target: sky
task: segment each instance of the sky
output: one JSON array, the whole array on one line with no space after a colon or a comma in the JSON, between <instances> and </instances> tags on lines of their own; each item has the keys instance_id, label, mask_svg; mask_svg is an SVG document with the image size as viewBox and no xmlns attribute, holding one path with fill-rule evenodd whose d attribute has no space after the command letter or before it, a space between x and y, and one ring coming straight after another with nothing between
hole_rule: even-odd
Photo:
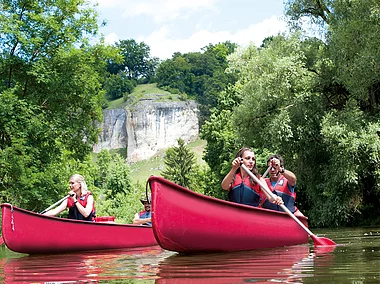
<instances>
[{"instance_id":1,"label":"sky","mask_svg":"<svg viewBox=\"0 0 380 284\"><path fill-rule=\"evenodd\" d=\"M283 0L89 0L98 4L99 19L108 23L99 30L104 36L106 43L113 44L121 40L134 39L137 43L144 42L150 47L151 56L164 60L171 57L176 52L184 53L193 52L200 52L202 47L223 42L228 40L241 46L246 46L252 43L259 46L264 38L286 31L286 24L283 20Z\"/></svg>"}]
</instances>

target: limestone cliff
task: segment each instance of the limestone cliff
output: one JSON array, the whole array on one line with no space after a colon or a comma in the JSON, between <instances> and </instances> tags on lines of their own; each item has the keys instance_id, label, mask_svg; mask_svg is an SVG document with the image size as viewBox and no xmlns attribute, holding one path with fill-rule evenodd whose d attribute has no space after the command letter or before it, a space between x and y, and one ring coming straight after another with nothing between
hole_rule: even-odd
<instances>
[{"instance_id":1,"label":"limestone cliff","mask_svg":"<svg viewBox=\"0 0 380 284\"><path fill-rule=\"evenodd\" d=\"M106 110L103 112L104 116L98 142L93 148L94 152L99 152L103 149L112 149L127 148L127 161L131 163L150 158L161 150L164 150L177 144L177 140L181 138L186 142L192 142L199 138L198 111L194 101L165 102L147 101L143 101L133 108Z\"/></svg>"}]
</instances>

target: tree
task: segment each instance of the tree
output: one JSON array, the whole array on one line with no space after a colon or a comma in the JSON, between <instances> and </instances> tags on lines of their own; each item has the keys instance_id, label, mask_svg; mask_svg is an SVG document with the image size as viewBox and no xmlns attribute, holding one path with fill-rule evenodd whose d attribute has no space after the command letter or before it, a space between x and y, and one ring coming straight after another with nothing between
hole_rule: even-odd
<instances>
[{"instance_id":1,"label":"tree","mask_svg":"<svg viewBox=\"0 0 380 284\"><path fill-rule=\"evenodd\" d=\"M132 92L136 85L135 81L131 80L130 80L126 77L124 73L120 73L118 74L110 74L110 75L106 77L104 84L104 89L106 92L106 96L108 100L114 100L123 97L127 96Z\"/></svg>"},{"instance_id":2,"label":"tree","mask_svg":"<svg viewBox=\"0 0 380 284\"><path fill-rule=\"evenodd\" d=\"M150 47L146 44L144 42L138 43L133 39L127 40L122 40L115 44L119 51L123 57L123 62L117 63L111 61L108 68L111 74L116 74L120 72L124 72L129 80L134 80L138 82L149 82L154 81L155 71L159 62L159 59L155 57L151 58L150 53Z\"/></svg>"},{"instance_id":3,"label":"tree","mask_svg":"<svg viewBox=\"0 0 380 284\"><path fill-rule=\"evenodd\" d=\"M117 193L126 193L131 191L130 171L128 165L124 159L118 154L113 154L113 161L109 165L109 166L105 180L105 186L109 192L110 196L116 196Z\"/></svg>"},{"instance_id":4,"label":"tree","mask_svg":"<svg viewBox=\"0 0 380 284\"><path fill-rule=\"evenodd\" d=\"M286 36L280 35L269 38L259 49L252 45L229 56L229 64L227 71L234 72L240 76L235 86L237 97L231 100L235 96L222 96L209 124L202 128L203 137L207 140L207 151L205 158L214 157L218 160L209 165L211 169L219 169L226 159L223 147L230 147L220 137L228 138L238 145L250 145L266 153L279 153L284 157L286 165L297 173L297 201L301 203L301 209L309 215L311 226L334 226L364 224L379 214L380 202L380 174L378 163L380 152L378 101L379 58L377 46L379 19L375 15L379 8L378 1L351 1L349 6L346 1L324 1L301 0L287 2L295 4L296 11L293 19L299 19L303 16L320 17L315 23L320 23L321 31L325 32L323 39L307 37L299 32ZM354 46L346 40L358 42ZM230 100L237 104L228 104Z\"/></svg>"},{"instance_id":5,"label":"tree","mask_svg":"<svg viewBox=\"0 0 380 284\"><path fill-rule=\"evenodd\" d=\"M190 72L191 66L186 58L179 53L175 53L172 58L161 62L156 71L157 86L166 89L164 88L181 93L186 93L191 94L192 90L191 90L194 75Z\"/></svg>"},{"instance_id":6,"label":"tree","mask_svg":"<svg viewBox=\"0 0 380 284\"><path fill-rule=\"evenodd\" d=\"M204 52L194 52L183 54L175 53L172 58L162 62L157 69L157 85L173 91L177 90L178 92L185 93L191 97L195 98L198 103L200 111L200 125L209 118L211 109L217 105L217 101L218 93L222 91L229 84L233 84L236 80L234 73L224 73L227 66L227 58L235 49L237 45L228 41L214 45L211 44L201 49Z\"/></svg>"},{"instance_id":7,"label":"tree","mask_svg":"<svg viewBox=\"0 0 380 284\"><path fill-rule=\"evenodd\" d=\"M326 163L320 163L323 181L309 185L308 192L310 197L313 201L311 216L317 216L316 221L318 226L331 225L351 224L362 222L379 214L380 198L379 182L380 176L376 165L380 155L378 150L379 138L376 129L379 129L380 75L380 56L378 47L380 38L379 30L380 20L378 16L380 9L380 4L377 0L361 1L328 0L323 1L301 0L288 1L287 13L292 21L300 23L302 18L306 18L319 25L325 44L320 45L319 59L314 63L314 69L318 75L318 85L316 89L321 93L324 98L326 112L319 122L321 127L319 131L321 135L319 141L323 141L324 156ZM333 177L340 177L331 179L331 172L337 173Z\"/></svg>"},{"instance_id":8,"label":"tree","mask_svg":"<svg viewBox=\"0 0 380 284\"><path fill-rule=\"evenodd\" d=\"M359 100L362 107L375 112L378 110L380 101L380 90L379 92L380 80L378 75L380 68L380 50L377 48L380 42L380 33L378 28L380 24L379 14L380 6L379 1L375 0L362 1L356 0L351 1L337 0L322 0L318 1L310 0L293 0L287 2L286 9L286 13L289 17L290 24L301 26L302 19L308 19L320 26L322 35L328 45L325 56L330 60L329 64L335 66L336 74L334 74L335 79L335 83L342 87L346 90L345 95L345 101L341 100L341 106L345 104L350 97Z\"/></svg>"},{"instance_id":9,"label":"tree","mask_svg":"<svg viewBox=\"0 0 380 284\"><path fill-rule=\"evenodd\" d=\"M2 166L0 170L0 191L4 201L15 203L28 209L39 207L67 191L67 181L72 172L81 169L80 162L86 163L93 144L97 141L98 131L94 122L101 120L101 101L104 93L101 88L106 69L106 58L112 58L115 54L112 49L99 44L89 45L89 39L97 33L97 15L94 9L84 1L43 2L33 0L29 1L3 1L0 13L0 29L1 33L0 50L0 105L2 106L0 114L0 153Z\"/></svg>"},{"instance_id":10,"label":"tree","mask_svg":"<svg viewBox=\"0 0 380 284\"><path fill-rule=\"evenodd\" d=\"M166 167L162 173L162 176L184 187L188 188L192 188L193 184L191 184L192 176L196 173L194 172L196 161L195 154L191 152L185 145L184 140L178 138L178 147L172 147L166 150L164 160Z\"/></svg>"}]
</instances>

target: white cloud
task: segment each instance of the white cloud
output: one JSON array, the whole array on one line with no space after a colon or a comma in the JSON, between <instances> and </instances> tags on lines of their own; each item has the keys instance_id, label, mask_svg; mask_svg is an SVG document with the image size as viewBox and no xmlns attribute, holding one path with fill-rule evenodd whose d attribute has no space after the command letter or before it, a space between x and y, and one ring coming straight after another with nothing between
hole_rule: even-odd
<instances>
[{"instance_id":1,"label":"white cloud","mask_svg":"<svg viewBox=\"0 0 380 284\"><path fill-rule=\"evenodd\" d=\"M110 44L113 45L114 43L119 41L120 40L117 34L115 33L111 33L107 35L106 35L104 39L106 44Z\"/></svg>"},{"instance_id":2,"label":"white cloud","mask_svg":"<svg viewBox=\"0 0 380 284\"><path fill-rule=\"evenodd\" d=\"M100 9L104 9L104 8L108 9L109 8L113 8L119 6L123 6L124 3L129 1L117 0L91 0L88 2L97 3Z\"/></svg>"},{"instance_id":3,"label":"white cloud","mask_svg":"<svg viewBox=\"0 0 380 284\"><path fill-rule=\"evenodd\" d=\"M226 0L89 0L99 2L99 10L109 17L113 28L109 28L105 35L105 43L113 44L121 39L133 38L138 42L144 42L151 47L151 55L163 59L170 58L174 52L198 52L203 47L212 44L229 40L242 46L250 44L260 45L264 38L286 31L286 23L276 16L268 17L260 22L246 26L250 23L254 23L256 10L251 8L257 6L250 1L246 9L252 9L252 21L242 21L236 15L236 11L226 18L226 11L223 12L224 16L220 16L220 9L227 9L232 6L226 4ZM155 24L152 25L151 19L155 20ZM247 25L239 27L239 24L243 25ZM123 14L124 19L120 16Z\"/></svg>"},{"instance_id":4,"label":"white cloud","mask_svg":"<svg viewBox=\"0 0 380 284\"><path fill-rule=\"evenodd\" d=\"M122 15L122 17L128 17L147 16L153 18L157 22L165 22L170 21L179 17L182 17L192 11L203 9L215 9L215 5L219 0L142 0L138 1L134 0L90 0L94 3L97 2L100 9L105 9L116 8Z\"/></svg>"},{"instance_id":5,"label":"white cloud","mask_svg":"<svg viewBox=\"0 0 380 284\"><path fill-rule=\"evenodd\" d=\"M243 46L253 43L258 46L262 43L263 39L269 36L277 34L286 31L286 23L280 19L274 16L270 18L241 30L235 33L228 31L224 31L212 32L205 30L198 31L187 38L182 39L170 37L170 31L167 25L163 26L158 30L147 36L143 36L135 40L139 42L143 41L151 47L151 55L164 59L170 58L174 52L179 52L184 53L196 51L200 51L201 48L211 43L216 44L219 42L223 42L228 40Z\"/></svg>"}]
</instances>

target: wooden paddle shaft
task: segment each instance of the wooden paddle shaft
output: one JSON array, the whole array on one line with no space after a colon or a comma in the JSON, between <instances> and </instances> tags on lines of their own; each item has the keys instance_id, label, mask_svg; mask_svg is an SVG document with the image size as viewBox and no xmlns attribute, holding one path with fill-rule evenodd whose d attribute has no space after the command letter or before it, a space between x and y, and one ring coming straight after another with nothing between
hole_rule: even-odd
<instances>
[{"instance_id":1,"label":"wooden paddle shaft","mask_svg":"<svg viewBox=\"0 0 380 284\"><path fill-rule=\"evenodd\" d=\"M41 212L40 213L40 214L44 214L45 213L51 209L65 200L69 197L70 197L70 194L68 194L68 195L64 197L52 205L47 208Z\"/></svg>"},{"instance_id":2,"label":"wooden paddle shaft","mask_svg":"<svg viewBox=\"0 0 380 284\"><path fill-rule=\"evenodd\" d=\"M265 178L269 172L271 168L271 166L269 166L262 176L263 177Z\"/></svg>"},{"instance_id":3,"label":"wooden paddle shaft","mask_svg":"<svg viewBox=\"0 0 380 284\"><path fill-rule=\"evenodd\" d=\"M264 184L243 164L241 164L241 168L243 168L250 176L254 181L260 185L260 187L274 199L276 199L276 195L266 188ZM315 235L295 216L284 204L278 205L303 228L310 236Z\"/></svg>"}]
</instances>

